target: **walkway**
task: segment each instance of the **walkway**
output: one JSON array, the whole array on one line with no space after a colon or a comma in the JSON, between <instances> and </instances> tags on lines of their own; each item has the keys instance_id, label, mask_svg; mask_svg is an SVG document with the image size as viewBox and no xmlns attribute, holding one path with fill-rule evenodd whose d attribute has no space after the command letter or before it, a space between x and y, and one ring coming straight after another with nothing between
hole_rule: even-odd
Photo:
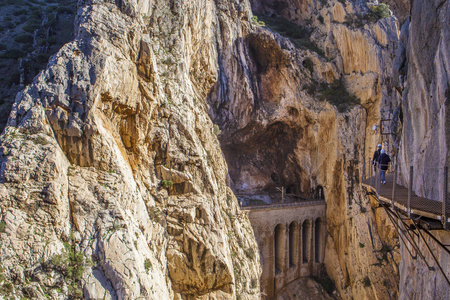
<instances>
[{"instance_id":1,"label":"walkway","mask_svg":"<svg viewBox=\"0 0 450 300\"><path fill-rule=\"evenodd\" d=\"M408 213L425 217L441 221L443 224L444 216L443 212L444 208L443 202L424 198L416 195L412 192L409 196L409 189L398 184L395 185L395 192L394 189L394 174L386 174L386 184L375 184L377 181L376 176L373 176L371 181L370 179L363 180L362 185L370 192L377 193L379 200L396 208L408 214ZM450 205L445 205L447 222L450 222ZM410 200L410 204L408 204L409 198ZM446 203L449 203L448 198Z\"/></svg>"}]
</instances>

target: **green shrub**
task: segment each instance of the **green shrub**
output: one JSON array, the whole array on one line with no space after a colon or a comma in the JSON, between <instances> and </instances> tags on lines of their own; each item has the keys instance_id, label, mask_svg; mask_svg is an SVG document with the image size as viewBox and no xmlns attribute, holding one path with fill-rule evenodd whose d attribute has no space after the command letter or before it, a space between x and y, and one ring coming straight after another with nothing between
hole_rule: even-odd
<instances>
[{"instance_id":1,"label":"green shrub","mask_svg":"<svg viewBox=\"0 0 450 300\"><path fill-rule=\"evenodd\" d=\"M152 263L151 263L150 259L146 258L144 264L145 269L147 273L148 273L151 267L152 267Z\"/></svg>"},{"instance_id":2,"label":"green shrub","mask_svg":"<svg viewBox=\"0 0 450 300\"><path fill-rule=\"evenodd\" d=\"M14 289L13 286L10 282L5 282L0 290L3 293L8 295L13 292Z\"/></svg>"},{"instance_id":3,"label":"green shrub","mask_svg":"<svg viewBox=\"0 0 450 300\"><path fill-rule=\"evenodd\" d=\"M15 42L19 43L28 44L32 44L33 42L33 35L32 35L28 33L24 33L26 34L21 34L17 35L14 39Z\"/></svg>"},{"instance_id":4,"label":"green shrub","mask_svg":"<svg viewBox=\"0 0 450 300\"><path fill-rule=\"evenodd\" d=\"M74 8L70 7L58 7L56 11L60 14L74 14Z\"/></svg>"},{"instance_id":5,"label":"green shrub","mask_svg":"<svg viewBox=\"0 0 450 300\"><path fill-rule=\"evenodd\" d=\"M10 50L6 50L0 57L0 58L9 59L17 59L25 56L27 54L22 51L18 49L8 49Z\"/></svg>"},{"instance_id":6,"label":"green shrub","mask_svg":"<svg viewBox=\"0 0 450 300\"><path fill-rule=\"evenodd\" d=\"M252 24L259 26L265 26L265 22L258 20L258 17L256 16L254 16L251 18Z\"/></svg>"},{"instance_id":7,"label":"green shrub","mask_svg":"<svg viewBox=\"0 0 450 300\"><path fill-rule=\"evenodd\" d=\"M5 231L6 224L3 220L1 221L0 222L0 233L4 233Z\"/></svg>"},{"instance_id":8,"label":"green shrub","mask_svg":"<svg viewBox=\"0 0 450 300\"><path fill-rule=\"evenodd\" d=\"M304 67L310 71L310 73L313 73L314 69L314 64L310 58L306 58L302 63Z\"/></svg>"},{"instance_id":9,"label":"green shrub","mask_svg":"<svg viewBox=\"0 0 450 300\"><path fill-rule=\"evenodd\" d=\"M161 183L163 187L167 189L168 188L174 184L173 181L169 180L162 180Z\"/></svg>"},{"instance_id":10,"label":"green shrub","mask_svg":"<svg viewBox=\"0 0 450 300\"><path fill-rule=\"evenodd\" d=\"M214 124L213 127L213 133L217 136L221 134L221 132L220 127L216 124Z\"/></svg>"},{"instance_id":11,"label":"green shrub","mask_svg":"<svg viewBox=\"0 0 450 300\"><path fill-rule=\"evenodd\" d=\"M25 9L19 9L21 10L14 11L13 14L15 16L24 15L28 14L29 11Z\"/></svg>"},{"instance_id":12,"label":"green shrub","mask_svg":"<svg viewBox=\"0 0 450 300\"><path fill-rule=\"evenodd\" d=\"M22 28L25 32L34 33L35 30L40 28L41 26L41 25L40 21L32 20L28 20L26 24Z\"/></svg>"},{"instance_id":13,"label":"green shrub","mask_svg":"<svg viewBox=\"0 0 450 300\"><path fill-rule=\"evenodd\" d=\"M376 5L371 6L368 14L367 17L370 21L375 22L381 19L390 17L391 15L390 9L389 6L383 3L382 4Z\"/></svg>"},{"instance_id":14,"label":"green shrub","mask_svg":"<svg viewBox=\"0 0 450 300\"><path fill-rule=\"evenodd\" d=\"M321 83L318 88L319 96L319 100L325 100L337 107L338 111L342 113L347 111L355 105L360 104L360 100L354 95L348 92L343 83L342 80L336 80L331 84Z\"/></svg>"},{"instance_id":15,"label":"green shrub","mask_svg":"<svg viewBox=\"0 0 450 300\"><path fill-rule=\"evenodd\" d=\"M266 26L284 36L292 39L296 39L309 38L309 32L307 28L303 27L292 22L282 17L273 17L261 16L259 17L266 25Z\"/></svg>"},{"instance_id":16,"label":"green shrub","mask_svg":"<svg viewBox=\"0 0 450 300\"><path fill-rule=\"evenodd\" d=\"M335 284L327 274L326 274L319 277L313 277L313 279L317 281L328 294L332 294L335 289Z\"/></svg>"},{"instance_id":17,"label":"green shrub","mask_svg":"<svg viewBox=\"0 0 450 300\"><path fill-rule=\"evenodd\" d=\"M371 286L371 282L369 277L367 276L365 276L362 282L363 282L364 287L369 287Z\"/></svg>"},{"instance_id":18,"label":"green shrub","mask_svg":"<svg viewBox=\"0 0 450 300\"><path fill-rule=\"evenodd\" d=\"M318 21L322 24L324 24L324 19L322 15L319 15L318 17Z\"/></svg>"}]
</instances>

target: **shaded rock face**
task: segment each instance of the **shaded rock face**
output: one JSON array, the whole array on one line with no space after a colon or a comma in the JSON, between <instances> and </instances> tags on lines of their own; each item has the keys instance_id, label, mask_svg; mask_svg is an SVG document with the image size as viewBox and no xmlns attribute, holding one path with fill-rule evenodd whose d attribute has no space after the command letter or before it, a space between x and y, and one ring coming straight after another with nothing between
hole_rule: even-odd
<instances>
[{"instance_id":1,"label":"shaded rock face","mask_svg":"<svg viewBox=\"0 0 450 300\"><path fill-rule=\"evenodd\" d=\"M218 32L217 14L234 20L241 19L244 24L226 23L235 39L247 27L248 11L245 4L198 2L194 3L133 1L106 2L100 1L79 1L74 41L64 46L34 82L18 95L1 141L2 152L0 193L2 278L3 284L15 283L11 289L1 289L3 295L44 299L46 294L55 299L83 297L89 299L153 299L228 298L259 299L259 257L247 250L257 248L247 216L239 211L236 199L227 184L227 168L206 109L205 97L217 78L217 43L222 37Z\"/></svg>"},{"instance_id":2,"label":"shaded rock face","mask_svg":"<svg viewBox=\"0 0 450 300\"><path fill-rule=\"evenodd\" d=\"M399 146L399 157L402 179L406 183L409 179L409 167L414 166L413 186L415 191L418 195L442 201L443 189L443 166L449 166L449 119L449 90L450 35L447 29L450 24L450 4L446 1L413 1L411 7L410 19L402 26L400 51L394 71L398 79L398 88L402 93L402 115L403 119L402 134ZM444 299L449 293L449 285L434 262L431 254L423 241L419 240L418 244L428 263L434 267L437 271L430 271L422 259L413 260L409 255L407 249L411 249L411 243L401 244L402 262L400 266L400 295L398 299L425 298L435 294L437 299ZM426 237L426 241L445 270L448 265L449 255L433 241ZM432 231L442 243L446 244L450 237L449 231Z\"/></svg>"},{"instance_id":3,"label":"shaded rock face","mask_svg":"<svg viewBox=\"0 0 450 300\"><path fill-rule=\"evenodd\" d=\"M400 149L404 178L407 174L407 168L411 165L415 167L414 186L415 190L418 194L433 198L438 199L443 186L438 177L442 178L442 166L448 165L450 161L450 155L448 150L449 130L448 126L449 114L448 110L449 92L449 45L450 34L444 29L449 25L450 19L448 13L450 8L448 2L432 1L419 1L412 5L410 21L402 27L404 49L403 62L403 69L399 68L398 74L403 80L400 84L402 94L403 132ZM432 189L436 182L439 182L439 186ZM427 180L423 180L423 174L427 174Z\"/></svg>"}]
</instances>

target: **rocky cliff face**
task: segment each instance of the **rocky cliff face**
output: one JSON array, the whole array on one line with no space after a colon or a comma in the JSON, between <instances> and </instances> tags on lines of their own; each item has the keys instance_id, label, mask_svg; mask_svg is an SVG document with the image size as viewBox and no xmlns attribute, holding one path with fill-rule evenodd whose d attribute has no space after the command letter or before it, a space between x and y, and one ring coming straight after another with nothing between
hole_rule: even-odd
<instances>
[{"instance_id":1,"label":"rocky cliff face","mask_svg":"<svg viewBox=\"0 0 450 300\"><path fill-rule=\"evenodd\" d=\"M362 162L371 156L382 137L371 128L386 117L391 118L403 110L403 133L414 127L412 135L401 135L400 125L396 137L385 141L404 163L425 149L430 156L447 132L437 139L413 125L415 118L431 120L437 111L440 115L428 127L445 129L446 115L445 105L426 101L426 117L413 108L405 117L405 107L413 107L410 100L402 101L398 90L403 91L403 99L413 99L420 86L427 87L434 99L444 99L446 77L425 75L430 66L417 63L435 53L433 68L444 74L447 67L446 36L443 29L428 39L436 45L432 50L415 50L422 40L412 38L411 29L420 27L413 18L405 23L398 50L398 22L378 5L360 1L186 1L115 1L80 0L73 41L65 45L50 61L48 68L18 95L1 141L0 223L3 295L62 298L66 295L89 298L122 299L220 299L224 298L259 299L259 257L255 240L246 215L241 213L234 194L275 193L277 187L285 186L288 193L310 197L320 185L324 188L327 205L326 269L344 299L389 299L398 297L399 247L394 229L362 192L360 186ZM401 146L429 136L426 145L408 150ZM437 15L448 13L448 3L433 3ZM394 1L399 12L407 11L405 1ZM422 85L415 86L412 74L423 76ZM422 4L416 1L411 10L419 15ZM394 64L400 77L390 74ZM435 25L445 28L446 20Z\"/></svg>"},{"instance_id":2,"label":"rocky cliff face","mask_svg":"<svg viewBox=\"0 0 450 300\"><path fill-rule=\"evenodd\" d=\"M409 178L409 167L414 166L413 184L416 194L442 201L443 189L443 166L449 166L449 128L450 122L449 109L450 89L449 85L450 35L447 29L450 24L450 5L448 1L412 1L410 19L402 26L400 43L395 65L394 73L397 81L398 89L402 94L401 104L403 115L402 133L399 145L399 158L403 181L407 182ZM400 267L400 299L423 298L430 298L432 294L438 299L445 299L450 292L448 284L423 241L417 238L420 251L425 255L426 263L422 258L414 259L408 254L411 244L402 244L401 251L402 259ZM425 240L444 269L448 276L449 255L439 246L427 236ZM450 237L449 231L432 231L443 244L448 244ZM435 269L428 268L427 263Z\"/></svg>"},{"instance_id":3,"label":"rocky cliff face","mask_svg":"<svg viewBox=\"0 0 450 300\"><path fill-rule=\"evenodd\" d=\"M80 1L74 41L66 45L50 60L49 67L36 78L34 82L18 95L1 141L1 255L3 295L43 299L47 296L56 299L63 299L67 294L72 298L104 299L259 298L259 256L248 218L240 212L235 198L227 184L227 168L207 112L205 96L218 77L217 44L220 39L217 14L234 20L242 18L243 24L227 23L230 35L236 37L246 28L247 7L226 2L215 4L205 1L196 3L133 1L111 3L100 1Z\"/></svg>"}]
</instances>

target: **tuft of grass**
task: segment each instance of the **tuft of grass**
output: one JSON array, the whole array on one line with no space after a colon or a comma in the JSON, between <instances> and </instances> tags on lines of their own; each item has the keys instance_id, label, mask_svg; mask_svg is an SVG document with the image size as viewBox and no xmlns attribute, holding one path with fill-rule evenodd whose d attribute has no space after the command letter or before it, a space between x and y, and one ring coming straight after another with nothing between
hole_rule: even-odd
<instances>
[{"instance_id":1,"label":"tuft of grass","mask_svg":"<svg viewBox=\"0 0 450 300\"><path fill-rule=\"evenodd\" d=\"M364 248L365 246L365 244L360 242L359 245L360 248Z\"/></svg>"},{"instance_id":2,"label":"tuft of grass","mask_svg":"<svg viewBox=\"0 0 450 300\"><path fill-rule=\"evenodd\" d=\"M258 16L254 16L251 18L252 24L253 24L257 26L264 26L266 25L264 21L262 21L258 20Z\"/></svg>"},{"instance_id":3,"label":"tuft of grass","mask_svg":"<svg viewBox=\"0 0 450 300\"><path fill-rule=\"evenodd\" d=\"M221 131L218 125L216 124L214 124L213 127L213 133L217 136L219 136L221 133Z\"/></svg>"},{"instance_id":4,"label":"tuft of grass","mask_svg":"<svg viewBox=\"0 0 450 300\"><path fill-rule=\"evenodd\" d=\"M146 258L144 264L145 269L147 273L148 273L151 267L152 267L152 263L151 263L150 259Z\"/></svg>"},{"instance_id":5,"label":"tuft of grass","mask_svg":"<svg viewBox=\"0 0 450 300\"><path fill-rule=\"evenodd\" d=\"M5 232L6 224L3 219L1 222L0 220L0 233L4 233Z\"/></svg>"},{"instance_id":6,"label":"tuft of grass","mask_svg":"<svg viewBox=\"0 0 450 300\"><path fill-rule=\"evenodd\" d=\"M174 184L173 181L169 180L162 180L161 183L163 187L167 189Z\"/></svg>"},{"instance_id":7,"label":"tuft of grass","mask_svg":"<svg viewBox=\"0 0 450 300\"><path fill-rule=\"evenodd\" d=\"M32 44L33 42L33 35L32 35L28 33L24 33L26 34L21 34L17 35L14 39L15 42L25 44Z\"/></svg>"}]
</instances>

